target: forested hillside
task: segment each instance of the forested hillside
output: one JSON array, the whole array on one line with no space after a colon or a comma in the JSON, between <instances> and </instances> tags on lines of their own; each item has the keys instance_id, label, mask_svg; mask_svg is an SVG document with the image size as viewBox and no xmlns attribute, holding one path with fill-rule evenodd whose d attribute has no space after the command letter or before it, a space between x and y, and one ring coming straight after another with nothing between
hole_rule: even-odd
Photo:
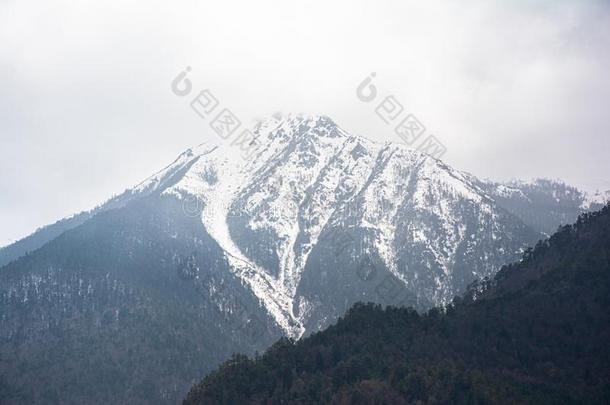
<instances>
[{"instance_id":1,"label":"forested hillside","mask_svg":"<svg viewBox=\"0 0 610 405\"><path fill-rule=\"evenodd\" d=\"M172 199L151 197L98 215L80 226L64 233L40 249L2 268L0 272L0 404L162 404L179 403L194 381L220 364L235 351L250 353L266 348L282 335L260 308L255 298L227 269L214 243L204 231L198 219L184 215L180 206Z\"/></svg>"}]
</instances>

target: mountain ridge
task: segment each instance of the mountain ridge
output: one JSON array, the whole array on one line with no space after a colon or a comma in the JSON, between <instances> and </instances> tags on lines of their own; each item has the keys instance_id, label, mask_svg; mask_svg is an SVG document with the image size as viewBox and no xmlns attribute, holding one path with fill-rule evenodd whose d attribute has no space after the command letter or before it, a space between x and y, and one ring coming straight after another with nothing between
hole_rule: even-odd
<instances>
[{"instance_id":1,"label":"mountain ridge","mask_svg":"<svg viewBox=\"0 0 610 405\"><path fill-rule=\"evenodd\" d=\"M155 189L154 183L166 170L174 168L181 160L184 165L203 155L206 147L210 149L223 144L223 142L209 142L209 141L188 149L183 152L171 163L163 169L155 173L139 183L127 189L118 195L90 210L80 212L59 220L54 223L40 227L30 234L20 239L9 242L4 246L0 247L0 266L38 248L64 231L79 225L87 219L104 210L114 208L117 200L122 201L126 200L128 195L140 193L148 187ZM522 193L521 188L525 186L557 185L564 188L573 189L579 194L580 212L576 206L572 207L569 217L563 215L554 219L553 228L543 227L536 230L549 234L553 232L559 223L565 224L570 223L582 212L600 209L610 198L610 190L605 192L598 191L593 194L582 192L560 180L540 179L534 179L529 181L513 180L506 182L502 182L486 179L477 179L475 175L465 172L461 172L473 179L491 198L507 197L507 189L511 193L520 193L525 200L531 203L530 199ZM277 116L267 120L259 121L257 128L274 121L279 122L283 120L285 116ZM519 213L516 209L508 204L503 207L514 213ZM310 119L321 117L332 121L329 117L310 115ZM372 142L363 135L347 135L357 137ZM301 114L289 114L288 117L299 118ZM544 212L539 207L537 213ZM535 223L527 223L531 226L535 226Z\"/></svg>"}]
</instances>

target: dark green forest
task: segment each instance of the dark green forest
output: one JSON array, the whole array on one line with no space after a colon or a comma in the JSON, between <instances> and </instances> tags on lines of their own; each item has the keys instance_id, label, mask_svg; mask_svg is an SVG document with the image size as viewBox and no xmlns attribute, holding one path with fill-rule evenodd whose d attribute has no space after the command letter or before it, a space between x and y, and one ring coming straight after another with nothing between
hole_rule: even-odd
<instances>
[{"instance_id":1,"label":"dark green forest","mask_svg":"<svg viewBox=\"0 0 610 405\"><path fill-rule=\"evenodd\" d=\"M610 205L598 212L581 215L575 224L561 227L554 235L525 252L521 262L505 266L492 280L483 280L472 285L463 297L455 298L450 305L420 314L409 308L382 307L371 304L357 304L337 324L298 342L283 339L277 342L261 356L249 357L236 355L192 388L183 404L324 404L501 403L566 404L571 403L610 404Z\"/></svg>"}]
</instances>

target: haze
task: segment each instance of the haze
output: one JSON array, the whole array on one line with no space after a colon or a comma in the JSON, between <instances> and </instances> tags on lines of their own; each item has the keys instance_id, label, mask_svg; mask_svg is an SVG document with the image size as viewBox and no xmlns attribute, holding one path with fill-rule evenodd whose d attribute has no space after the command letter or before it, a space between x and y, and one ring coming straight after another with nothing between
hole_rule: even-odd
<instances>
[{"instance_id":1,"label":"haze","mask_svg":"<svg viewBox=\"0 0 610 405\"><path fill-rule=\"evenodd\" d=\"M369 73L376 72L375 85L382 96L393 95L447 146L446 163L481 177L501 180L538 177L558 178L589 191L610 189L609 137L610 71L610 6L600 1L500 1L426 2L404 1L257 1L192 2L78 1L6 1L0 7L0 246L27 235L37 227L99 204L168 164L186 148L218 137L189 107L187 101L172 94L169 83L188 65L192 68L190 76L194 89L209 89L247 125L279 111L329 115L344 129L381 141L401 141L374 112L374 106L356 98L356 88Z\"/></svg>"}]
</instances>

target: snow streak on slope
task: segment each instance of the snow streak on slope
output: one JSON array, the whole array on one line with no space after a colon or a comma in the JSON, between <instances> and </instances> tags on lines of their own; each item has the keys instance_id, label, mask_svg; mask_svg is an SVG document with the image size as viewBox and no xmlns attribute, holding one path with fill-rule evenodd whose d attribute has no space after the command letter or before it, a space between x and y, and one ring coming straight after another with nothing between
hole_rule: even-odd
<instances>
[{"instance_id":1,"label":"snow streak on slope","mask_svg":"<svg viewBox=\"0 0 610 405\"><path fill-rule=\"evenodd\" d=\"M204 150L203 154L210 154L204 159L198 159L179 182L163 192L180 197L187 196L196 197L203 207L202 222L208 233L222 248L229 263L235 273L247 283L269 312L288 335L297 338L305 331L292 313L292 298L283 281L272 277L262 268L248 258L233 241L227 223L230 208L242 189L252 181L252 176L260 169L256 163L262 163L272 155L278 152L285 140L281 137L269 137L263 148L257 152L256 159L245 161L229 158L232 153L228 144L220 144L211 149ZM261 134L261 129L281 130L281 126L273 126L273 120L262 124L256 132L262 137L270 134ZM177 164L183 164L181 159Z\"/></svg>"}]
</instances>

